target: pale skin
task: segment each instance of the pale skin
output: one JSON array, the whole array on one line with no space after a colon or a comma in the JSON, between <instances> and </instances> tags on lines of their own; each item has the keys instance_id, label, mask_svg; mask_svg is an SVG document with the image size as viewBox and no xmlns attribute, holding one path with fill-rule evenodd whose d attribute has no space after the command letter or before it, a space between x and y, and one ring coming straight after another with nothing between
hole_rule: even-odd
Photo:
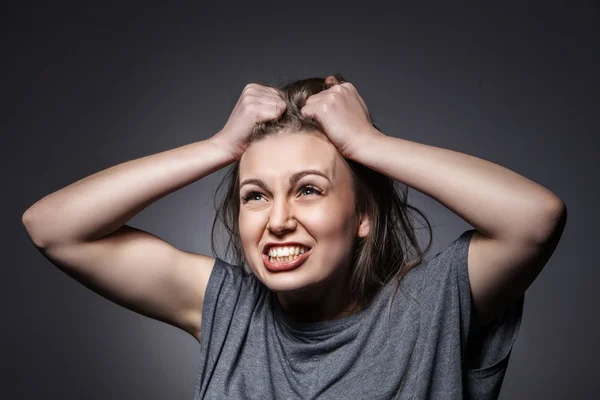
<instances>
[{"instance_id":1,"label":"pale skin","mask_svg":"<svg viewBox=\"0 0 600 400\"><path fill-rule=\"evenodd\" d=\"M470 328L475 331L484 326L522 295L541 271L556 247L566 220L566 207L560 199L546 188L504 167L467 154L388 136L376 130L367 119L368 109L354 86L348 81L310 97L302 112L315 118L322 124L329 138L344 156L385 174L435 199L469 223L476 229L469 247L468 258L468 271L471 288L473 313Z\"/></svg>"},{"instance_id":2,"label":"pale skin","mask_svg":"<svg viewBox=\"0 0 600 400\"><path fill-rule=\"evenodd\" d=\"M206 286L215 261L212 257L180 250L154 235L126 225L127 221L153 202L239 159L243 178L251 177L264 179L269 190L241 207L239 219L244 250L249 264L261 280L276 293L284 309L299 320L321 320L345 315L351 305L329 293L343 293L347 255L344 249L354 236L367 235L370 223L364 216L352 215L348 172L344 157L366 165L434 198L477 229L469 248L468 267L473 303L472 330L482 327L526 291L549 259L557 244L566 220L566 209L563 202L549 190L503 167L469 155L388 136L374 129L368 120L368 109L352 83L341 83L310 97L302 112L319 120L327 135L288 133L248 145L246 139L255 123L276 118L284 111L285 105L273 89L255 84L247 85L224 128L209 139L123 163L86 177L41 199L24 213L23 222L35 246L55 265L91 289L116 303L139 313L181 328L200 341L201 316ZM313 245L315 251L305 268L276 277L264 269L258 258L266 241L275 238L281 241L301 239ZM309 166L327 173L331 180L309 176L304 178L325 192L320 196L305 188L288 193L286 184L291 173ZM286 165L275 175L269 162Z\"/></svg>"},{"instance_id":3,"label":"pale skin","mask_svg":"<svg viewBox=\"0 0 600 400\"><path fill-rule=\"evenodd\" d=\"M328 138L343 156L366 165L434 198L476 228L468 253L468 269L471 288L473 313L470 327L475 331L486 325L507 306L520 297L542 269L557 243L556 235L566 215L564 204L549 190L501 166L466 154L388 136L378 131L368 122L366 106L351 83L342 83L311 97L302 111L318 120L325 129ZM351 247L352 235L367 234L369 222L363 215L361 229L357 229L359 217L350 213L352 196L347 168L337 169L344 174L337 180L348 190L335 199L335 207L326 208L324 197L308 200L285 196L287 177L297 170L328 163L319 160L335 159L338 165L345 164L324 150L326 145L315 141L316 136L290 135L272 139L250 147L242 159L240 167L241 182L245 177L266 176L276 189L272 195L240 208L240 227L245 251L250 265L261 280L278 294L280 302L289 314L308 320L332 319L344 315L343 286L332 282L329 290L322 289L312 282L323 281L339 269L346 271L347 255L342 249ZM312 231L310 223L330 232L330 242L320 241L317 235L311 236L318 248L303 268L284 274L270 274L261 263L261 244L271 239L264 226L273 218L275 225L288 232L281 241L306 241ZM341 221L353 221L351 226L344 226ZM313 290L307 288L309 282L318 287ZM301 223L304 218L311 218L309 224ZM343 282L345 274L333 282ZM313 177L313 185L320 181ZM325 187L324 181L317 188Z\"/></svg>"},{"instance_id":4,"label":"pale skin","mask_svg":"<svg viewBox=\"0 0 600 400\"><path fill-rule=\"evenodd\" d=\"M299 322L307 322L332 319L345 315L351 305L346 303L349 260L353 243L355 237L365 237L369 231L368 218L354 213L354 196L349 166L334 146L324 135L317 133L278 133L251 145L240 159L241 204L239 219L240 233L247 261L254 273L268 288L277 293L279 301L286 313ZM298 242L308 244L312 249L311 255L300 268L284 272L272 272L263 265L262 251L264 244L271 242ZM294 173L312 169L323 172L326 177L315 174L306 175L290 186L289 179ZM264 183L265 189L255 183L243 184L248 179L261 179Z\"/></svg>"}]
</instances>

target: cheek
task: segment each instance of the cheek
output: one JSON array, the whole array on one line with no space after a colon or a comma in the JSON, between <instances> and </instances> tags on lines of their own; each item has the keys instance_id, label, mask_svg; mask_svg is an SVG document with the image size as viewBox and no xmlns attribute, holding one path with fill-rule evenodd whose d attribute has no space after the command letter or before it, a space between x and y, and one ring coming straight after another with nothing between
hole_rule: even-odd
<instances>
[{"instance_id":1,"label":"cheek","mask_svg":"<svg viewBox=\"0 0 600 400\"><path fill-rule=\"evenodd\" d=\"M313 210L310 212L305 214L303 220L317 234L322 237L329 237L333 238L347 235L349 229L352 223L352 215L343 208L338 205L333 205L330 207L325 207Z\"/></svg>"},{"instance_id":2,"label":"cheek","mask_svg":"<svg viewBox=\"0 0 600 400\"><path fill-rule=\"evenodd\" d=\"M242 243L245 247L254 243L261 237L262 233L262 226L259 218L251 213L245 213L241 212L238 219L238 224Z\"/></svg>"},{"instance_id":3,"label":"cheek","mask_svg":"<svg viewBox=\"0 0 600 400\"><path fill-rule=\"evenodd\" d=\"M242 209L239 214L238 221L241 230L243 225L246 228L256 228L260 221L265 219L265 212L260 212L249 210L243 211Z\"/></svg>"}]
</instances>

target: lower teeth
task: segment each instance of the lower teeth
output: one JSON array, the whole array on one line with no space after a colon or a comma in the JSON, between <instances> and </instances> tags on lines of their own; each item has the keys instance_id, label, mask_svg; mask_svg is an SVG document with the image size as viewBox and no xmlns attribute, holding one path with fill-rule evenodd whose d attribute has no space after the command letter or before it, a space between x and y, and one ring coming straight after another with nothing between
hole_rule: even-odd
<instances>
[{"instance_id":1,"label":"lower teeth","mask_svg":"<svg viewBox=\"0 0 600 400\"><path fill-rule=\"evenodd\" d=\"M298 258L298 255L293 255L295 256L274 257L269 257L270 262L286 262L294 260Z\"/></svg>"}]
</instances>

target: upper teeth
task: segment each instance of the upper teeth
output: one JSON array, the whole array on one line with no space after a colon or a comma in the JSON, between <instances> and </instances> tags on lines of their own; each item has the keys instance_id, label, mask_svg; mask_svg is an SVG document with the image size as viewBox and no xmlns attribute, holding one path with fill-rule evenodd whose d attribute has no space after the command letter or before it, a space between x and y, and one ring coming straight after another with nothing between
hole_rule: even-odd
<instances>
[{"instance_id":1,"label":"upper teeth","mask_svg":"<svg viewBox=\"0 0 600 400\"><path fill-rule=\"evenodd\" d=\"M296 255L304 253L309 249L303 246L297 246L295 247L271 247L269 250L268 254L272 257L279 257L292 255Z\"/></svg>"}]
</instances>

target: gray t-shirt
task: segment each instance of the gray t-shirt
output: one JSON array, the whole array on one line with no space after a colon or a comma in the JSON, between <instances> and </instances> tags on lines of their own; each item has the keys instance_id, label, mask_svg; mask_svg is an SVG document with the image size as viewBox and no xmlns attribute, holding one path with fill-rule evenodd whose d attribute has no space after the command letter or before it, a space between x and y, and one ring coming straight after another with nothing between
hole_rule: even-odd
<instances>
[{"instance_id":1,"label":"gray t-shirt","mask_svg":"<svg viewBox=\"0 0 600 400\"><path fill-rule=\"evenodd\" d=\"M462 233L452 244L429 260L412 269L402 280L389 309L388 304L393 287L392 283L384 287L366 308L357 313L334 320L311 323L297 323L283 312L276 296L251 273L217 258L207 286L203 309L200 341L201 355L195 390L195 399L404 399L497 399L507 367L510 354L519 330L523 307L524 295L492 323L477 348L467 356L465 352L470 320L471 301L467 265L468 248L474 229Z\"/></svg>"}]
</instances>

